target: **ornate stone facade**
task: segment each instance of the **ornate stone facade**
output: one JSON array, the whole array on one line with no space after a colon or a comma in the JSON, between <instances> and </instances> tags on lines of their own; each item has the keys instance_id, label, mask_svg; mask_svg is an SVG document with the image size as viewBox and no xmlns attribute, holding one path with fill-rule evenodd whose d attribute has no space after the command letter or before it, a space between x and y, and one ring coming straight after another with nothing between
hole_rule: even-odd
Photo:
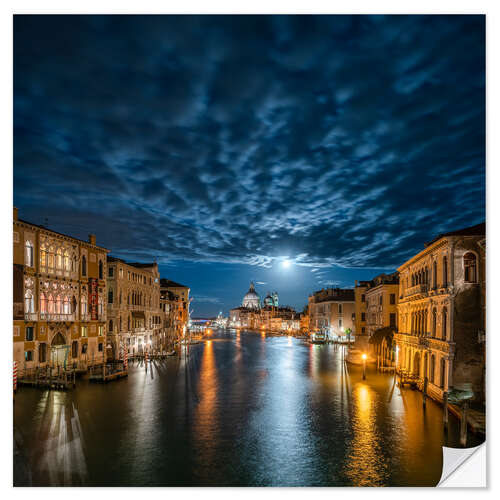
<instances>
[{"instance_id":1,"label":"ornate stone facade","mask_svg":"<svg viewBox=\"0 0 500 500\"><path fill-rule=\"evenodd\" d=\"M484 240L485 223L441 235L427 244L426 248L408 261L399 268L400 276L398 313L399 321L399 331L395 336L397 347L397 366L416 374L422 382L427 376L429 383L429 393L438 400L442 399L444 391L472 388L477 396L484 392L483 370L484 362L481 355L480 332L484 328L483 313L484 264L485 256L481 251L480 242Z\"/></svg>"},{"instance_id":2,"label":"ornate stone facade","mask_svg":"<svg viewBox=\"0 0 500 500\"><path fill-rule=\"evenodd\" d=\"M112 342L112 352L107 355L118 358L121 348L127 348L130 355L141 354L146 350L151 351L158 343L156 337L160 335L163 328L160 304L160 278L157 263L128 263L124 260L108 256L107 264L108 298L107 303L108 325L108 335Z\"/></svg>"},{"instance_id":3,"label":"ornate stone facade","mask_svg":"<svg viewBox=\"0 0 500 500\"><path fill-rule=\"evenodd\" d=\"M19 362L21 369L28 369L46 365L85 368L91 364L102 363L105 359L106 331L106 310L104 306L106 293L105 268L107 249L97 246L95 236L90 234L88 242L62 234L18 218L17 209L14 209L13 233L14 255L14 360Z\"/></svg>"}]
</instances>

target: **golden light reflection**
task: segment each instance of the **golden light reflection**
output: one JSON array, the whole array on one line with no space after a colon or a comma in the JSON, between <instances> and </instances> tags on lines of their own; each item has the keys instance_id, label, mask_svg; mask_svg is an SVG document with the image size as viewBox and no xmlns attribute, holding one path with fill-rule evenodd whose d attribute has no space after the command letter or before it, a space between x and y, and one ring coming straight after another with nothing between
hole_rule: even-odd
<instances>
[{"instance_id":1,"label":"golden light reflection","mask_svg":"<svg viewBox=\"0 0 500 500\"><path fill-rule=\"evenodd\" d=\"M353 390L353 410L352 422L353 438L345 460L345 473L355 486L378 486L386 484L388 476L388 465L384 460L376 424L376 408L377 404L376 393L367 384L357 383Z\"/></svg>"},{"instance_id":2,"label":"golden light reflection","mask_svg":"<svg viewBox=\"0 0 500 500\"><path fill-rule=\"evenodd\" d=\"M204 459L211 460L216 452L214 445L217 441L216 431L217 391L218 386L217 373L214 351L214 344L210 339L205 343L199 371L199 378L198 393L201 399L196 408L194 419L193 432L194 439L199 443L197 446L204 451L205 456Z\"/></svg>"}]
</instances>

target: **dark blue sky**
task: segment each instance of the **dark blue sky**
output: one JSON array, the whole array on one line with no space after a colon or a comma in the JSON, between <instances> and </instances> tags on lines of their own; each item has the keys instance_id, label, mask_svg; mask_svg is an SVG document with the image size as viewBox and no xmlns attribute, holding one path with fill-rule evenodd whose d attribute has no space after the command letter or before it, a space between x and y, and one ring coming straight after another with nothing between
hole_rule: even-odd
<instances>
[{"instance_id":1,"label":"dark blue sky","mask_svg":"<svg viewBox=\"0 0 500 500\"><path fill-rule=\"evenodd\" d=\"M353 286L355 279L368 279L383 271L392 271L438 233L479 223L485 218L485 17L481 16L18 16L14 19L14 200L22 218L41 224L47 217L50 228L83 238L92 231L113 255L132 260L158 260L163 275L192 287L194 316L214 314L238 305L252 278L261 293L277 289L281 302L302 309L310 292L325 286ZM284 258L293 262L287 270L281 265Z\"/></svg>"}]
</instances>

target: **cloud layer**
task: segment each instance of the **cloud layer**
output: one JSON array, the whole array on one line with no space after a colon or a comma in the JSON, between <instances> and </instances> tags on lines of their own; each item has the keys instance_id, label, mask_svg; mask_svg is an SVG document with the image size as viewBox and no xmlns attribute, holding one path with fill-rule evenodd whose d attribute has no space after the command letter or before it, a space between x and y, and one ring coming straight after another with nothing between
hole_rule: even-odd
<instances>
[{"instance_id":1,"label":"cloud layer","mask_svg":"<svg viewBox=\"0 0 500 500\"><path fill-rule=\"evenodd\" d=\"M392 268L402 263L437 233L480 222L485 216L485 38L483 16L81 16L16 16L14 26L14 197L23 217L40 223L47 216L50 226L74 234L96 232L100 242L124 258L236 263L265 266L285 257L318 273L327 266Z\"/></svg>"}]
</instances>

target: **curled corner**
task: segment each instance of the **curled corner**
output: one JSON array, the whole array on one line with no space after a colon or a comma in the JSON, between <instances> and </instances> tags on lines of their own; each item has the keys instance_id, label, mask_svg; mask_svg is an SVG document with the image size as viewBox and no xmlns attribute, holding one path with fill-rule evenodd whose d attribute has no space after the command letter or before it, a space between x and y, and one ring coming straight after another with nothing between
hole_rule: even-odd
<instances>
[{"instance_id":1,"label":"curled corner","mask_svg":"<svg viewBox=\"0 0 500 500\"><path fill-rule=\"evenodd\" d=\"M442 447L443 451L443 467L441 477L437 487L486 487L486 443L482 443L481 445L470 448L456 448Z\"/></svg>"}]
</instances>

